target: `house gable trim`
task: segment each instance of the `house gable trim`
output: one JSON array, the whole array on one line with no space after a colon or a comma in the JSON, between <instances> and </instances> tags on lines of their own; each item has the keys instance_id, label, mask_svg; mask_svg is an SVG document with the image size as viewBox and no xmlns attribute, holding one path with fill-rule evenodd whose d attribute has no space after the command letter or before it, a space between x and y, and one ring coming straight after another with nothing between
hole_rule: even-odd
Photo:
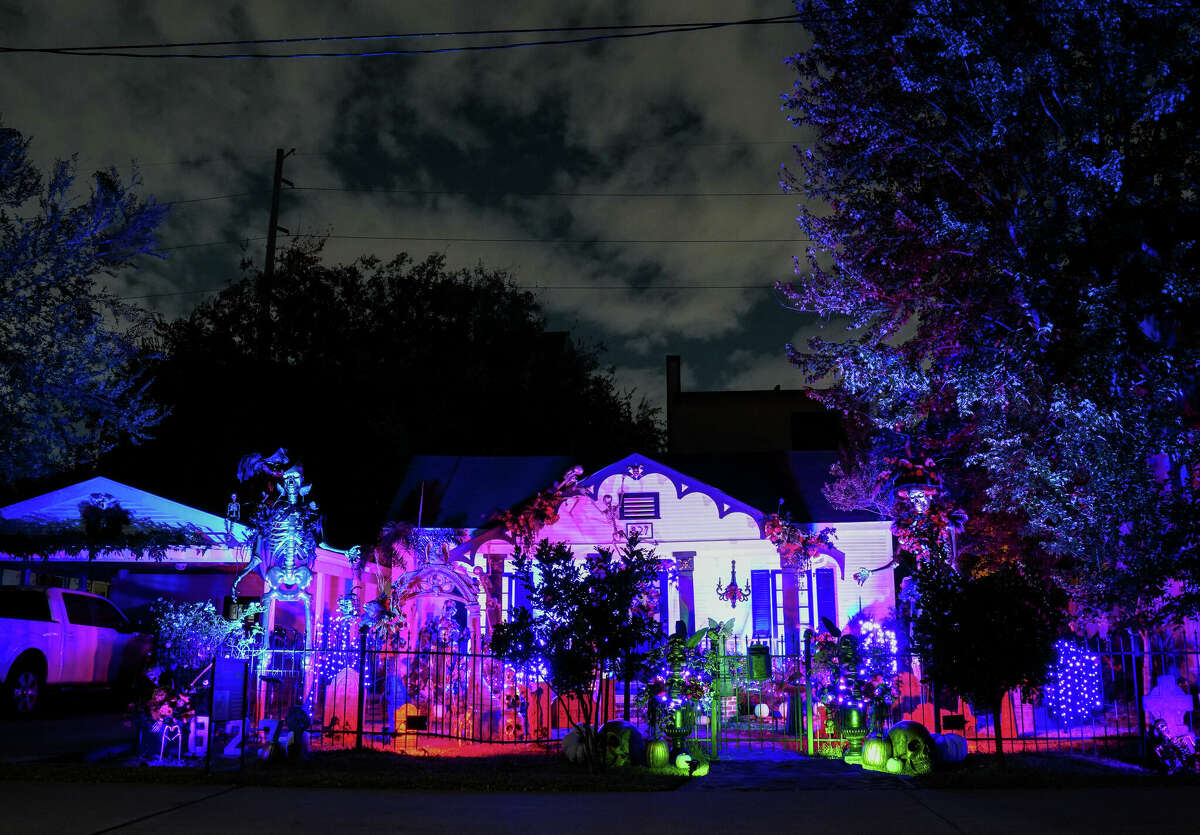
<instances>
[{"instance_id":1,"label":"house gable trim","mask_svg":"<svg viewBox=\"0 0 1200 835\"><path fill-rule=\"evenodd\" d=\"M592 474L579 482L580 489L593 501L597 500L600 487L607 478L616 475L627 475L637 481L649 472L666 477L675 487L678 499L682 499L687 495L698 493L708 496L716 506L719 518L723 518L733 512L741 512L750 516L758 527L761 538L764 516L763 512L730 496L717 488L699 481L645 456L634 453Z\"/></svg>"}]
</instances>

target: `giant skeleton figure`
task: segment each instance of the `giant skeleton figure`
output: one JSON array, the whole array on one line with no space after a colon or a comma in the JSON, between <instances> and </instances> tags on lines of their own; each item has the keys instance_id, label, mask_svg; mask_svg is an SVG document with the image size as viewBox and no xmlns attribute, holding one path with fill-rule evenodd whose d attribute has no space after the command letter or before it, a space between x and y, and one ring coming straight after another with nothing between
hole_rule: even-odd
<instances>
[{"instance_id":1,"label":"giant skeleton figure","mask_svg":"<svg viewBox=\"0 0 1200 835\"><path fill-rule=\"evenodd\" d=\"M304 484L302 468L289 462L286 450L280 449L269 458L251 454L239 463L238 480L244 482L262 474L275 482L277 496L266 494L249 524L253 532L250 544L252 558L232 585L235 596L239 582L256 568L264 580L265 592L261 602L268 608L273 601L302 601L304 608L305 647L312 647L314 622L311 597L308 588L313 578L317 546L344 555L356 570L362 557L359 545L343 551L322 542L322 522L316 502L306 501L312 486Z\"/></svg>"}]
</instances>

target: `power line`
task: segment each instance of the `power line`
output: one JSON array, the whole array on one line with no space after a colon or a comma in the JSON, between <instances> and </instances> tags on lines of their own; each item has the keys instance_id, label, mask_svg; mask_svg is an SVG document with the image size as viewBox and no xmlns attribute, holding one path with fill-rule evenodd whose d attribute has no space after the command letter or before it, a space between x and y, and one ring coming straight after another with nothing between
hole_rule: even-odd
<instances>
[{"instance_id":1,"label":"power line","mask_svg":"<svg viewBox=\"0 0 1200 835\"><path fill-rule=\"evenodd\" d=\"M609 198L628 199L685 198L689 199L754 198L795 197L787 192L567 192L526 192L486 190L387 189L343 187L312 187L298 186L289 190L302 191L365 194L402 194L418 196L487 196L528 198L541 197L564 198ZM163 201L163 206L207 202L251 196L262 196L265 192L241 192L218 195Z\"/></svg>"},{"instance_id":2,"label":"power line","mask_svg":"<svg viewBox=\"0 0 1200 835\"><path fill-rule=\"evenodd\" d=\"M604 192L524 192L489 190L485 189L475 190L391 189L339 187L310 187L298 186L295 191L341 192L385 194L403 194L437 196L491 195L498 196L529 197L556 197L567 198L578 197L601 198L718 198L724 197L739 198L792 196L785 192Z\"/></svg>"},{"instance_id":3,"label":"power line","mask_svg":"<svg viewBox=\"0 0 1200 835\"><path fill-rule=\"evenodd\" d=\"M65 47L56 48L61 51L76 52L122 49L132 50L149 49L293 44L306 43L460 37L487 35L536 34L585 31L625 31L658 29L687 26L728 25L781 21L800 18L797 14L732 22L724 21L701 21L646 24L583 25L548 27L438 31L407 33L362 34L333 36L313 36L293 38L253 39L206 41L172 42ZM34 51L36 48L26 48L12 51Z\"/></svg>"},{"instance_id":4,"label":"power line","mask_svg":"<svg viewBox=\"0 0 1200 835\"><path fill-rule=\"evenodd\" d=\"M206 60L216 59L235 60L257 60L406 56L466 52L490 51L530 47L579 44L610 40L620 40L704 31L741 26L758 26L797 22L798 14L778 17L696 23L665 24L652 28L642 25L632 26L640 31L622 31L620 27L561 27L544 29L548 32L587 31L605 30L606 34L587 35L578 37L532 40L495 44L474 44L461 46L400 50L382 50L349 52L261 53L195 53L128 51L133 50L185 48L194 44L155 44L82 47L0 47L2 53L28 53L83 57L105 57ZM327 38L285 39L263 39L244 43L257 45L334 40L390 39L463 36L456 33L399 33L388 36L331 36ZM516 33L504 30L477 30L473 35L499 35Z\"/></svg>"},{"instance_id":5,"label":"power line","mask_svg":"<svg viewBox=\"0 0 1200 835\"><path fill-rule=\"evenodd\" d=\"M642 244L720 244L806 243L811 239L764 238L746 239L710 239L706 238L688 239L608 239L502 238L439 236L362 235L344 234L321 234L310 236L295 236L325 239L349 240L406 241L468 243L509 243L559 245ZM250 241L266 240L265 234L229 240L221 240L160 247L157 251L165 251L212 246L227 246L240 245Z\"/></svg>"},{"instance_id":6,"label":"power line","mask_svg":"<svg viewBox=\"0 0 1200 835\"><path fill-rule=\"evenodd\" d=\"M693 284L659 285L636 285L616 284L594 285L561 285L517 284L513 285L516 289L535 291L549 290L586 291L613 291L618 290L641 291L718 290L764 290L774 288L772 284L717 284L697 285ZM224 285L192 290L119 297L119 301L133 301L206 294L220 292L232 286L228 283Z\"/></svg>"},{"instance_id":7,"label":"power line","mask_svg":"<svg viewBox=\"0 0 1200 835\"><path fill-rule=\"evenodd\" d=\"M557 245L629 244L746 244L803 242L808 239L757 238L753 239L651 239L647 238L625 239L603 239L505 238L421 236L373 235L328 234L314 236L321 238L356 240L413 241L483 243L531 243Z\"/></svg>"},{"instance_id":8,"label":"power line","mask_svg":"<svg viewBox=\"0 0 1200 835\"><path fill-rule=\"evenodd\" d=\"M157 251L162 252L213 246L227 246L240 245L253 241L265 240L266 235L259 235L257 236L250 236L234 240L224 240L192 243L188 244L175 245L167 247L159 247Z\"/></svg>"},{"instance_id":9,"label":"power line","mask_svg":"<svg viewBox=\"0 0 1200 835\"><path fill-rule=\"evenodd\" d=\"M751 146L756 145L792 145L801 144L799 139L733 140L724 141L698 142L685 139L669 139L671 140L652 141L596 143L588 145L578 146L586 150L601 150L615 148L672 147L686 146L690 148ZM153 162L136 162L139 168L170 166L192 166L197 167L220 163L231 163L243 161L240 157L205 157L197 159L162 160ZM298 152L294 156L301 157L334 157L341 153L338 149Z\"/></svg>"}]
</instances>

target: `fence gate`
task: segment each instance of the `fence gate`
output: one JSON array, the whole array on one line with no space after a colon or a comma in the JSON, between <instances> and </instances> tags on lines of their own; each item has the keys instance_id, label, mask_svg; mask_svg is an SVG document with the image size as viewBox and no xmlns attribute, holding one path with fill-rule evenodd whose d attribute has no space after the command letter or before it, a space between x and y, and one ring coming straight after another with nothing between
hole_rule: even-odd
<instances>
[{"instance_id":1,"label":"fence gate","mask_svg":"<svg viewBox=\"0 0 1200 835\"><path fill-rule=\"evenodd\" d=\"M730 759L776 754L803 753L805 744L803 717L804 707L802 689L804 664L802 655L772 655L766 645L757 645L720 657L721 670L716 678L714 690L717 694L705 715L699 717L694 737L707 745L716 757Z\"/></svg>"}]
</instances>

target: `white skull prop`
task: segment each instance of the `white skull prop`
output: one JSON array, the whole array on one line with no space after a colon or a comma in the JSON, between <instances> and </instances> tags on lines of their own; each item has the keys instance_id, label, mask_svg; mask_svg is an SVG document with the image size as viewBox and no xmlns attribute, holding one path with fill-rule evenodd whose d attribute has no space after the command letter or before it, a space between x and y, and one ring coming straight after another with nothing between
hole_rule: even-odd
<instances>
[{"instance_id":1,"label":"white skull prop","mask_svg":"<svg viewBox=\"0 0 1200 835\"><path fill-rule=\"evenodd\" d=\"M893 757L900 760L903 765L902 774L913 776L927 774L932 771L934 751L933 740L927 729L920 723L913 721L901 721L892 727L888 735L892 745Z\"/></svg>"},{"instance_id":2,"label":"white skull prop","mask_svg":"<svg viewBox=\"0 0 1200 835\"><path fill-rule=\"evenodd\" d=\"M562 751L569 762L578 764L586 762L586 755L584 744L583 736L580 730L576 727L571 730L564 738L562 744Z\"/></svg>"}]
</instances>

